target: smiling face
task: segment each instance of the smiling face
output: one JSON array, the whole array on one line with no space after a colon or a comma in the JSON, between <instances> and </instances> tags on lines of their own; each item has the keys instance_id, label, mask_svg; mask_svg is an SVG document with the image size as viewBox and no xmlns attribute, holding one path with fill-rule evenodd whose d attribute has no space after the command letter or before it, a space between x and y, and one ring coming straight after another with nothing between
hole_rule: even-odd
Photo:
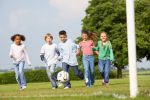
<instances>
[{"instance_id":1,"label":"smiling face","mask_svg":"<svg viewBox=\"0 0 150 100\"><path fill-rule=\"evenodd\" d=\"M22 41L20 36L16 36L14 40L15 44L17 45L21 45L21 41Z\"/></svg>"},{"instance_id":2,"label":"smiling face","mask_svg":"<svg viewBox=\"0 0 150 100\"><path fill-rule=\"evenodd\" d=\"M82 39L86 41L87 39L88 41L88 34L84 33L82 33Z\"/></svg>"},{"instance_id":3,"label":"smiling face","mask_svg":"<svg viewBox=\"0 0 150 100\"><path fill-rule=\"evenodd\" d=\"M60 41L64 43L67 39L67 35L59 35Z\"/></svg>"},{"instance_id":4,"label":"smiling face","mask_svg":"<svg viewBox=\"0 0 150 100\"><path fill-rule=\"evenodd\" d=\"M107 40L107 36L105 32L102 32L100 36L100 37L102 41L102 42L106 42Z\"/></svg>"}]
</instances>

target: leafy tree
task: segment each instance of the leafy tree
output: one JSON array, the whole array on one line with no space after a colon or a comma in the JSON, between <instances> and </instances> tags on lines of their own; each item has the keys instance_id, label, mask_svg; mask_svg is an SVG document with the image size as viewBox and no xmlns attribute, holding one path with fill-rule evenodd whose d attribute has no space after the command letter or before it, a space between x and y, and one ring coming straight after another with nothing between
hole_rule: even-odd
<instances>
[{"instance_id":1,"label":"leafy tree","mask_svg":"<svg viewBox=\"0 0 150 100\"><path fill-rule=\"evenodd\" d=\"M129 64L128 63L128 55L127 40L127 36L126 17L126 7L125 0L91 0L90 2L89 0L89 5L87 9L86 10L86 15L83 19L83 25L82 29L86 30L90 30L96 32L98 36L101 31L103 31L107 32L113 47L115 58L115 67L117 67L117 77L120 78L122 77L122 69ZM146 56L147 60L150 60L150 37L149 39L150 33L150 0L135 0L135 12L136 32L136 36L137 60L139 61Z\"/></svg>"}]
</instances>

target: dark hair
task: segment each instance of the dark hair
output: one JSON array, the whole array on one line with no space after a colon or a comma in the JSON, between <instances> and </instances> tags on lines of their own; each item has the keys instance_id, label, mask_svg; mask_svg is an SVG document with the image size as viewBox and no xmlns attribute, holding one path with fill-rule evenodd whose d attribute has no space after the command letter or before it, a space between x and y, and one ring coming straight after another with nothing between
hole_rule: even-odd
<instances>
[{"instance_id":1,"label":"dark hair","mask_svg":"<svg viewBox=\"0 0 150 100\"><path fill-rule=\"evenodd\" d=\"M83 30L80 32L83 34L85 34L89 35L88 32L89 31Z\"/></svg>"},{"instance_id":2,"label":"dark hair","mask_svg":"<svg viewBox=\"0 0 150 100\"><path fill-rule=\"evenodd\" d=\"M82 32L81 30L82 34L87 34L90 40L97 40L98 39L96 35L96 34L91 31L82 30Z\"/></svg>"},{"instance_id":3,"label":"dark hair","mask_svg":"<svg viewBox=\"0 0 150 100\"><path fill-rule=\"evenodd\" d=\"M63 30L59 32L59 35L67 35L66 31Z\"/></svg>"},{"instance_id":4,"label":"dark hair","mask_svg":"<svg viewBox=\"0 0 150 100\"><path fill-rule=\"evenodd\" d=\"M15 35L11 36L11 40L14 41L17 36L21 38L22 41L25 41L25 36L21 34L13 34Z\"/></svg>"}]
</instances>

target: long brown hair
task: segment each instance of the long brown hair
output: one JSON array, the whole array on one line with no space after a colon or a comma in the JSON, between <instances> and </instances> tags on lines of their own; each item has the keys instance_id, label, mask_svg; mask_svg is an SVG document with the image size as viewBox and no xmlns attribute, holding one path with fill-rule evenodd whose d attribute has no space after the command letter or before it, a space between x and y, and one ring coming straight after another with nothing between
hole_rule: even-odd
<instances>
[{"instance_id":1,"label":"long brown hair","mask_svg":"<svg viewBox=\"0 0 150 100\"><path fill-rule=\"evenodd\" d=\"M97 40L98 40L98 39L97 35L93 32L92 31L88 31L82 30L82 34L87 34L88 35L88 39L90 40L94 40L92 41Z\"/></svg>"}]
</instances>

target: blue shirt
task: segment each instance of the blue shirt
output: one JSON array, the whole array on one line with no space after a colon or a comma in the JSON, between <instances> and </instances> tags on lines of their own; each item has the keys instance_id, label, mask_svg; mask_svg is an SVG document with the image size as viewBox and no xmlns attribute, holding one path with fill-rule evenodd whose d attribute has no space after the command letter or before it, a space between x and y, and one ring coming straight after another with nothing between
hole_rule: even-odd
<instances>
[{"instance_id":1,"label":"blue shirt","mask_svg":"<svg viewBox=\"0 0 150 100\"><path fill-rule=\"evenodd\" d=\"M74 66L78 65L76 54L76 53L79 48L80 47L71 40L70 39L66 40L63 44L62 42L60 43L59 43L58 47L60 54L60 55L62 58L62 62L64 62L70 65L70 66Z\"/></svg>"}]
</instances>

